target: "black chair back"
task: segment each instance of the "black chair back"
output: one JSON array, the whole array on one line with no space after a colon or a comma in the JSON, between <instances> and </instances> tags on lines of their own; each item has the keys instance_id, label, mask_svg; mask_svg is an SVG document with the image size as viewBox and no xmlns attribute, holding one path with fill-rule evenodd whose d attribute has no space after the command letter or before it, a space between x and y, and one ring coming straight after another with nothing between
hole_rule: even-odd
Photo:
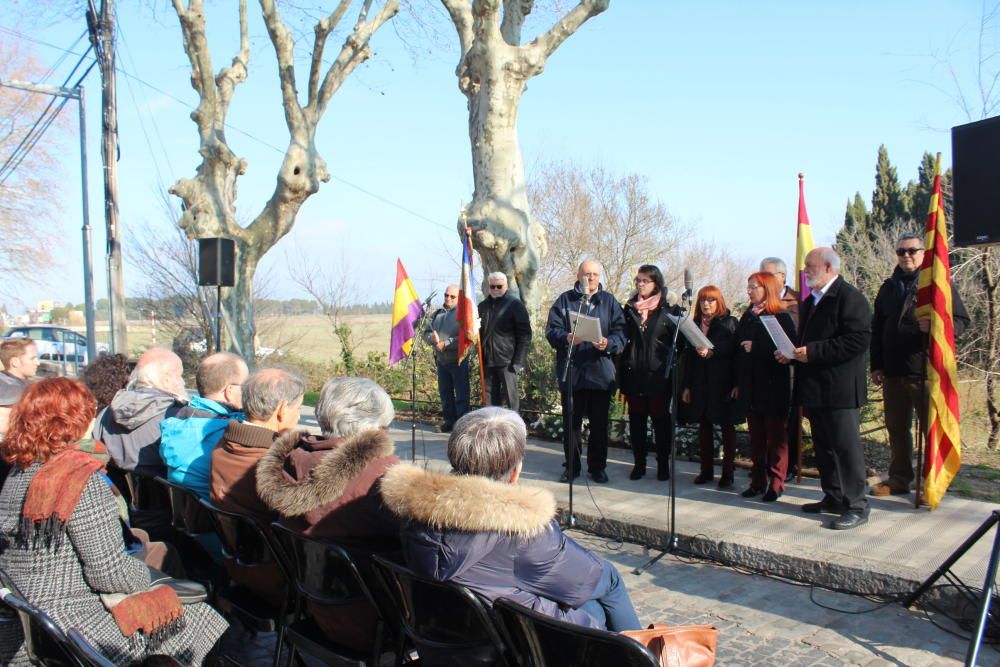
<instances>
[{"instance_id":1,"label":"black chair back","mask_svg":"<svg viewBox=\"0 0 1000 667\"><path fill-rule=\"evenodd\" d=\"M0 598L7 606L15 611L20 619L23 631L24 647L29 660L34 664L75 667L87 666L76 658L74 649L63 632L47 614L27 601L18 591L6 574L0 571Z\"/></svg>"},{"instance_id":2,"label":"black chair back","mask_svg":"<svg viewBox=\"0 0 1000 667\"><path fill-rule=\"evenodd\" d=\"M202 505L199 496L193 491L161 477L156 477L156 481L166 490L169 498L171 510L171 520L175 529L188 537L193 538L213 531L212 523L208 513Z\"/></svg>"},{"instance_id":3,"label":"black chair back","mask_svg":"<svg viewBox=\"0 0 1000 667\"><path fill-rule=\"evenodd\" d=\"M171 505L170 497L165 487L157 481L156 477L136 473L132 471L122 471L131 497L130 502L135 509L142 511L153 511L169 509Z\"/></svg>"},{"instance_id":4,"label":"black chair back","mask_svg":"<svg viewBox=\"0 0 1000 667\"><path fill-rule=\"evenodd\" d=\"M508 665L506 646L496 627L485 602L467 587L449 582L439 582L416 574L404 566L379 555L374 555L372 563L400 616L401 625L416 647L422 665L437 666L484 665Z\"/></svg>"},{"instance_id":5,"label":"black chair back","mask_svg":"<svg viewBox=\"0 0 1000 667\"><path fill-rule=\"evenodd\" d=\"M115 667L115 664L104 656L91 644L83 636L79 630L75 628L71 628L66 634L69 643L75 650L76 656L85 667Z\"/></svg>"},{"instance_id":6,"label":"black chair back","mask_svg":"<svg viewBox=\"0 0 1000 667\"><path fill-rule=\"evenodd\" d=\"M274 562L283 567L281 559L275 557L270 540L263 526L250 516L221 509L206 499L201 499L200 503L205 510L222 544L224 558L232 560L241 567L254 567Z\"/></svg>"},{"instance_id":7,"label":"black chair back","mask_svg":"<svg viewBox=\"0 0 1000 667\"><path fill-rule=\"evenodd\" d=\"M584 627L560 620L530 609L505 598L494 601L493 613L499 620L521 667L657 667L660 663L649 649L637 642L618 633Z\"/></svg>"}]
</instances>

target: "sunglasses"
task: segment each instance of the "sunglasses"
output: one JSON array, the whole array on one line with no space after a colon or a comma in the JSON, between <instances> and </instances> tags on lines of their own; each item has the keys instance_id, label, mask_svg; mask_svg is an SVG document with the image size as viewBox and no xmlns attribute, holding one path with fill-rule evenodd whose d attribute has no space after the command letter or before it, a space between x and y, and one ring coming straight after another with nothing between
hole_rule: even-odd
<instances>
[{"instance_id":1,"label":"sunglasses","mask_svg":"<svg viewBox=\"0 0 1000 667\"><path fill-rule=\"evenodd\" d=\"M717 302L717 299L713 297L703 297L700 301L704 303L713 303Z\"/></svg>"},{"instance_id":2,"label":"sunglasses","mask_svg":"<svg viewBox=\"0 0 1000 667\"><path fill-rule=\"evenodd\" d=\"M905 255L914 256L918 253L924 251L924 248L897 248L896 253L897 257L902 257Z\"/></svg>"},{"instance_id":3,"label":"sunglasses","mask_svg":"<svg viewBox=\"0 0 1000 667\"><path fill-rule=\"evenodd\" d=\"M489 289L493 290L496 289L502 289L506 286L502 284L499 284L495 285L491 284L490 286L489 284Z\"/></svg>"},{"instance_id":4,"label":"sunglasses","mask_svg":"<svg viewBox=\"0 0 1000 667\"><path fill-rule=\"evenodd\" d=\"M445 299L457 299L458 297L458 295L454 295L446 294L444 296Z\"/></svg>"}]
</instances>

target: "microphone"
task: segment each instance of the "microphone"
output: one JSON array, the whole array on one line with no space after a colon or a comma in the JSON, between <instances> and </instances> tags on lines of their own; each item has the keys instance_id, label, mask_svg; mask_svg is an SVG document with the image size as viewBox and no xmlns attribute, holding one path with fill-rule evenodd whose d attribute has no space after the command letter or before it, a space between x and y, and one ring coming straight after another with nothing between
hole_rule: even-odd
<instances>
[{"instance_id":1,"label":"microphone","mask_svg":"<svg viewBox=\"0 0 1000 667\"><path fill-rule=\"evenodd\" d=\"M425 314L426 314L430 306L432 299L437 295L437 291L433 290L429 296L422 302L422 308Z\"/></svg>"},{"instance_id":2,"label":"microphone","mask_svg":"<svg viewBox=\"0 0 1000 667\"><path fill-rule=\"evenodd\" d=\"M684 284L685 290L682 296L683 300L690 302L693 296L693 282L692 275L689 269L685 268L684 273Z\"/></svg>"}]
</instances>

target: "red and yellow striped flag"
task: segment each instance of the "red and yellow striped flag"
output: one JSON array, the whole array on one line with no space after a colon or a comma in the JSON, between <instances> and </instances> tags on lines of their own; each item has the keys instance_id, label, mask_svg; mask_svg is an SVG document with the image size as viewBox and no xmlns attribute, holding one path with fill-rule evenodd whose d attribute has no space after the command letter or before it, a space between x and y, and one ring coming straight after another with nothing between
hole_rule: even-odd
<instances>
[{"instance_id":1,"label":"red and yellow striped flag","mask_svg":"<svg viewBox=\"0 0 1000 667\"><path fill-rule=\"evenodd\" d=\"M928 408L924 423L925 451L923 474L924 480L924 496L932 510L937 506L960 468L960 438L956 359L954 338L952 293L944 208L941 191L941 154L938 152L930 207L926 223L925 253L918 280L916 317L930 319L929 341L926 363L925 391L928 398Z\"/></svg>"}]
</instances>

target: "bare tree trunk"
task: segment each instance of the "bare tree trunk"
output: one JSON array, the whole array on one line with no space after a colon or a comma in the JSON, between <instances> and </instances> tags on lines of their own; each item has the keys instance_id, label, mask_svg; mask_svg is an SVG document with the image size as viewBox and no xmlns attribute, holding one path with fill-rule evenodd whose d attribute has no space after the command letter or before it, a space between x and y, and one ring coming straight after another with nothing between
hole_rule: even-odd
<instances>
[{"instance_id":1,"label":"bare tree trunk","mask_svg":"<svg viewBox=\"0 0 1000 667\"><path fill-rule=\"evenodd\" d=\"M192 67L192 85L200 95L200 104L192 114L200 135L202 161L194 178L179 180L169 191L184 201L184 212L178 223L190 238L227 237L237 240L236 283L225 298L233 333L232 347L252 362L255 356L256 340L253 305L253 277L261 257L291 230L301 205L330 178L325 162L315 147L315 131L332 97L352 71L371 56L369 42L374 33L398 12L398 0L386 0L373 19L368 15L375 0L362 0L356 23L330 67L324 65L324 50L327 40L354 0L340 0L333 12L316 23L305 105L299 101L295 69L293 36L282 20L274 0L259 0L263 18L276 56L289 141L272 196L257 217L245 228L237 223L235 209L238 177L245 173L246 163L229 148L225 136L226 117L235 87L247 79L249 55L246 0L240 0L240 49L230 66L214 74L206 35L203 0L172 0L183 31L185 49Z\"/></svg>"},{"instance_id":2,"label":"bare tree trunk","mask_svg":"<svg viewBox=\"0 0 1000 667\"><path fill-rule=\"evenodd\" d=\"M501 270L507 275L510 288L533 311L538 309L541 294L534 286L539 264L547 249L544 229L533 220L527 200L523 162L517 138L517 113L527 80L541 73L549 56L588 19L606 10L610 0L583 0L554 24L550 30L527 44L521 46L521 30L525 18L533 8L534 0L441 0L458 32L462 54L457 70L460 91L468 98L470 136L475 188L472 201L463 210L457 227L462 238L467 224L472 230L473 247L480 253L484 274Z\"/></svg>"}]
</instances>

